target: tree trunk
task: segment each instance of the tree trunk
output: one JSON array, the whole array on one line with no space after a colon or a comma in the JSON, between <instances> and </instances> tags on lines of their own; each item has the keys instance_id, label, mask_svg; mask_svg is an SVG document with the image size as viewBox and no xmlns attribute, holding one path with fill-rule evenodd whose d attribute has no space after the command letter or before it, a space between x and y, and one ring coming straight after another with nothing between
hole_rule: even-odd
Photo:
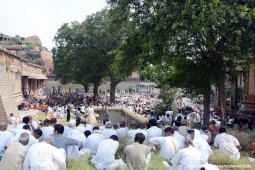
<instances>
[{"instance_id":1,"label":"tree trunk","mask_svg":"<svg viewBox=\"0 0 255 170\"><path fill-rule=\"evenodd\" d=\"M223 126L223 122L225 119L225 83L223 83L219 85L219 91L220 103L221 117L221 122Z\"/></svg>"},{"instance_id":2,"label":"tree trunk","mask_svg":"<svg viewBox=\"0 0 255 170\"><path fill-rule=\"evenodd\" d=\"M94 96L94 98L97 98L99 96L98 93L98 89L99 85L95 84L97 85L94 84L93 92Z\"/></svg>"},{"instance_id":3,"label":"tree trunk","mask_svg":"<svg viewBox=\"0 0 255 170\"><path fill-rule=\"evenodd\" d=\"M110 85L110 103L115 103L115 93L116 87L118 83L114 82L111 82Z\"/></svg>"},{"instance_id":4,"label":"tree trunk","mask_svg":"<svg viewBox=\"0 0 255 170\"><path fill-rule=\"evenodd\" d=\"M231 91L232 91L231 94L231 108L236 108L237 104L237 77L235 74L233 77L232 75L231 84L231 88L232 86Z\"/></svg>"},{"instance_id":5,"label":"tree trunk","mask_svg":"<svg viewBox=\"0 0 255 170\"><path fill-rule=\"evenodd\" d=\"M83 86L84 86L85 93L88 93L89 92L89 88L88 84L84 84Z\"/></svg>"},{"instance_id":6,"label":"tree trunk","mask_svg":"<svg viewBox=\"0 0 255 170\"><path fill-rule=\"evenodd\" d=\"M204 107L203 122L204 125L209 125L210 123L210 89L208 90L205 92L204 91L203 97Z\"/></svg>"}]
</instances>

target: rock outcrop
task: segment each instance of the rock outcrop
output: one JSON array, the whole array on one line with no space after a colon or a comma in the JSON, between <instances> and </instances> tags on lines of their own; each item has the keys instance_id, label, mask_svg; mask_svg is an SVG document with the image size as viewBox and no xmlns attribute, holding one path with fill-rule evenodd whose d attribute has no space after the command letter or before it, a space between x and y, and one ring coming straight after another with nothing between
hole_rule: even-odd
<instances>
[{"instance_id":1,"label":"rock outcrop","mask_svg":"<svg viewBox=\"0 0 255 170\"><path fill-rule=\"evenodd\" d=\"M37 46L40 46L41 48L42 44L42 43L39 37L35 35L34 36L30 36L26 38L25 37L25 41L24 39L25 43L29 43L33 44Z\"/></svg>"}]
</instances>

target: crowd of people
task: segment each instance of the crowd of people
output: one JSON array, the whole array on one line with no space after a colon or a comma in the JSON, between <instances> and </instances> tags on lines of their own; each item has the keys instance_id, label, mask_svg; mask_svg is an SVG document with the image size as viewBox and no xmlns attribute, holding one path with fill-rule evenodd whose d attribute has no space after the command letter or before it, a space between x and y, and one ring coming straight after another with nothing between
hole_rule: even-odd
<instances>
[{"instance_id":1,"label":"crowd of people","mask_svg":"<svg viewBox=\"0 0 255 170\"><path fill-rule=\"evenodd\" d=\"M114 125L109 119L104 119L101 125L94 120L94 111L91 105L97 103L105 104L107 98L101 98L100 101L94 99L77 93L70 94L47 96L42 103L45 107L39 106L40 109L46 109L47 115L42 123L31 116L23 117L22 122L14 125L12 129L7 130L7 122L0 122L0 169L49 170L65 169L67 160L71 160L77 158L85 156L91 156L91 163L98 169L113 169L118 167L121 169L133 169L140 170L149 168L150 161L153 154L159 154L163 161L162 163L166 169L189 170L197 170L204 169L217 170L217 166L208 163L209 155L215 152L221 152L230 158L236 160L240 159L240 151L242 148L238 140L233 136L227 133L226 129L230 127L221 125L213 113L212 115L211 126L207 126L201 125L202 118L202 107L187 107L184 109L180 109L180 113L174 118L173 113L170 109L165 112L165 115L158 117L154 116L152 109L146 116L148 121L145 123L137 123L126 125L126 122L120 122ZM133 98L126 97L118 101L120 106L122 101L124 105L134 111L151 107L152 96L147 97ZM63 126L57 122L57 116L67 117L68 126ZM117 154L119 147L124 144L123 152ZM71 120L70 115L72 113L76 115L76 120ZM12 115L9 122L16 122ZM87 108L80 103L89 105ZM75 105L80 105L76 110ZM61 104L64 108L59 107ZM64 112L66 107L67 113Z\"/></svg>"}]
</instances>

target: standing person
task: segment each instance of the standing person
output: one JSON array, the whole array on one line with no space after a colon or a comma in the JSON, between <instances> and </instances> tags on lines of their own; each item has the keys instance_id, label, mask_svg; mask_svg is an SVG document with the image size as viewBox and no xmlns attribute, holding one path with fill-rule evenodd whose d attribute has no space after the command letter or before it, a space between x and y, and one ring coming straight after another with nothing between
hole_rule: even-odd
<instances>
[{"instance_id":1,"label":"standing person","mask_svg":"<svg viewBox=\"0 0 255 170\"><path fill-rule=\"evenodd\" d=\"M66 166L65 157L65 153L63 149L57 149L56 147L52 146L54 143L54 138L50 136L46 138L45 137L44 141L33 145L29 150L26 157L23 165L23 169L26 170L58 170L61 166L64 170Z\"/></svg>"},{"instance_id":2,"label":"standing person","mask_svg":"<svg viewBox=\"0 0 255 170\"><path fill-rule=\"evenodd\" d=\"M29 140L29 134L25 132L19 136L19 141L17 142L12 142L7 149L4 154L1 161L0 162L0 169L5 170L3 169L10 170L16 170L23 169L23 165L27 152L26 145L28 144Z\"/></svg>"},{"instance_id":3,"label":"standing person","mask_svg":"<svg viewBox=\"0 0 255 170\"><path fill-rule=\"evenodd\" d=\"M224 128L220 128L219 130L219 134L215 137L214 146L224 153L229 157L234 160L236 160L240 159L240 154L239 150L243 149L242 148L240 145L239 141L233 136L226 133L226 129Z\"/></svg>"},{"instance_id":4,"label":"standing person","mask_svg":"<svg viewBox=\"0 0 255 170\"><path fill-rule=\"evenodd\" d=\"M98 169L109 169L111 170L115 168L119 167L124 169L126 166L122 159L116 160L115 159L115 155L117 150L119 146L118 138L116 135L112 135L109 139L104 140L101 142L100 143L95 156L91 160L94 165L95 163L95 167Z\"/></svg>"},{"instance_id":5,"label":"standing person","mask_svg":"<svg viewBox=\"0 0 255 170\"><path fill-rule=\"evenodd\" d=\"M72 104L68 104L67 109L67 122L69 122L71 117L71 110L73 107L73 105Z\"/></svg>"},{"instance_id":6,"label":"standing person","mask_svg":"<svg viewBox=\"0 0 255 170\"><path fill-rule=\"evenodd\" d=\"M148 141L151 141L149 142L155 145L160 145L161 147L160 151L160 155L164 160L171 159L175 156L178 151L180 147L180 145L176 139L175 140L173 136L174 132L174 129L170 127L168 127L164 129L164 137L158 137L152 138Z\"/></svg>"},{"instance_id":7,"label":"standing person","mask_svg":"<svg viewBox=\"0 0 255 170\"><path fill-rule=\"evenodd\" d=\"M81 115L80 111L81 113L81 107L78 107L75 113L76 119L76 127L79 126L81 118L80 115Z\"/></svg>"},{"instance_id":8,"label":"standing person","mask_svg":"<svg viewBox=\"0 0 255 170\"><path fill-rule=\"evenodd\" d=\"M145 137L143 133L138 133L135 135L134 142L134 143L125 147L124 152L124 160L131 169L138 169L136 170L148 169L149 161L150 163L151 153L151 147L148 146L143 144L145 139Z\"/></svg>"}]
</instances>

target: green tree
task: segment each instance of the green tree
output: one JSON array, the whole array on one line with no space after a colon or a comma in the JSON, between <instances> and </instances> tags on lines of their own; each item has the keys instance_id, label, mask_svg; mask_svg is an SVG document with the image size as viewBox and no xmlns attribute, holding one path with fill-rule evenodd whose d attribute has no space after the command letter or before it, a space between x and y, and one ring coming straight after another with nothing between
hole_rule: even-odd
<instances>
[{"instance_id":1,"label":"green tree","mask_svg":"<svg viewBox=\"0 0 255 170\"><path fill-rule=\"evenodd\" d=\"M128 35L124 44L119 50L119 63L126 61L126 65L132 65L134 70L146 61L155 65L162 65L162 63L167 63L173 67L173 73L168 79L169 84L204 94L204 103L205 111L204 118L206 125L209 120L209 110L211 86L214 85L218 87L220 93L221 103L222 119L224 119L225 105L225 85L226 75L231 75L236 73L238 67L245 69L249 64L249 55L254 54L254 46L255 38L254 29L255 1L218 1L220 0L206 1L202 0L196 1L168 0L170 1L149 0L143 1L136 0L132 1L112 0L108 0L114 13L118 13L119 21L127 19L135 25L135 30ZM131 55L137 58L130 59Z\"/></svg>"}]
</instances>

